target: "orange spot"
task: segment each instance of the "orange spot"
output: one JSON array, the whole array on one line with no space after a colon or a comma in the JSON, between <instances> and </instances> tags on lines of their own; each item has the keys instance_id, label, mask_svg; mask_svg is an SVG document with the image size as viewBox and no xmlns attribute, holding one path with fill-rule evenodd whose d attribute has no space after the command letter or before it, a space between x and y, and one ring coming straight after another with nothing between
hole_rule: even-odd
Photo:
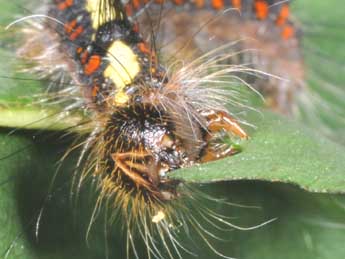
<instances>
[{"instance_id":1,"label":"orange spot","mask_svg":"<svg viewBox=\"0 0 345 259\"><path fill-rule=\"evenodd\" d=\"M58 9L60 10L64 10L72 6L73 4L73 0L65 0L65 1L58 4Z\"/></svg>"},{"instance_id":2,"label":"orange spot","mask_svg":"<svg viewBox=\"0 0 345 259\"><path fill-rule=\"evenodd\" d=\"M139 9L140 5L140 0L132 0L132 2L134 9L137 9L135 10Z\"/></svg>"},{"instance_id":3,"label":"orange spot","mask_svg":"<svg viewBox=\"0 0 345 259\"><path fill-rule=\"evenodd\" d=\"M92 55L89 60L87 64L84 67L84 71L86 75L91 75L93 73L100 67L101 63L101 57L98 55Z\"/></svg>"},{"instance_id":4,"label":"orange spot","mask_svg":"<svg viewBox=\"0 0 345 259\"><path fill-rule=\"evenodd\" d=\"M99 91L99 87L96 85L95 84L92 88L92 96L95 97L96 97Z\"/></svg>"},{"instance_id":5,"label":"orange spot","mask_svg":"<svg viewBox=\"0 0 345 259\"><path fill-rule=\"evenodd\" d=\"M231 0L232 4L233 7L239 9L241 9L242 5L242 1L240 0Z\"/></svg>"},{"instance_id":6,"label":"orange spot","mask_svg":"<svg viewBox=\"0 0 345 259\"><path fill-rule=\"evenodd\" d=\"M279 26L281 26L286 23L286 22L289 17L290 12L289 7L287 4L284 4L281 9L276 21L276 24Z\"/></svg>"},{"instance_id":7,"label":"orange spot","mask_svg":"<svg viewBox=\"0 0 345 259\"><path fill-rule=\"evenodd\" d=\"M85 50L81 55L81 63L84 64L87 62L87 57L88 59L89 54L87 50Z\"/></svg>"},{"instance_id":8,"label":"orange spot","mask_svg":"<svg viewBox=\"0 0 345 259\"><path fill-rule=\"evenodd\" d=\"M83 48L82 47L78 47L77 49L77 53L80 54L83 50Z\"/></svg>"},{"instance_id":9,"label":"orange spot","mask_svg":"<svg viewBox=\"0 0 345 259\"><path fill-rule=\"evenodd\" d=\"M72 19L72 21L65 24L64 28L67 33L70 34L76 26L77 24L77 22L75 18L73 21Z\"/></svg>"},{"instance_id":10,"label":"orange spot","mask_svg":"<svg viewBox=\"0 0 345 259\"><path fill-rule=\"evenodd\" d=\"M294 34L295 32L294 28L290 25L288 25L284 27L281 33L281 37L285 40L287 40L291 38Z\"/></svg>"},{"instance_id":11,"label":"orange spot","mask_svg":"<svg viewBox=\"0 0 345 259\"><path fill-rule=\"evenodd\" d=\"M132 28L134 32L139 33L139 26L137 22L133 24L133 28Z\"/></svg>"},{"instance_id":12,"label":"orange spot","mask_svg":"<svg viewBox=\"0 0 345 259\"><path fill-rule=\"evenodd\" d=\"M141 42L142 43L138 43L137 45L139 49L139 51L147 55L148 57L149 55L150 61L152 66L155 66L157 59L156 61L156 57L155 52L152 52L145 43ZM153 73L152 70L151 72Z\"/></svg>"},{"instance_id":13,"label":"orange spot","mask_svg":"<svg viewBox=\"0 0 345 259\"><path fill-rule=\"evenodd\" d=\"M267 18L268 16L269 11L268 4L263 0L256 0L254 4L254 5L256 16L259 20L263 20Z\"/></svg>"},{"instance_id":14,"label":"orange spot","mask_svg":"<svg viewBox=\"0 0 345 259\"><path fill-rule=\"evenodd\" d=\"M147 45L145 43L141 42L142 43L138 43L137 45L140 51L145 54L150 54L151 52Z\"/></svg>"},{"instance_id":15,"label":"orange spot","mask_svg":"<svg viewBox=\"0 0 345 259\"><path fill-rule=\"evenodd\" d=\"M125 5L125 12L127 15L128 16L132 16L133 12L132 7L130 4L126 4L128 5Z\"/></svg>"},{"instance_id":16,"label":"orange spot","mask_svg":"<svg viewBox=\"0 0 345 259\"><path fill-rule=\"evenodd\" d=\"M78 37L84 30L82 26L78 26L73 32L74 33L70 34L70 37L69 37L71 41L73 41L77 39Z\"/></svg>"},{"instance_id":17,"label":"orange spot","mask_svg":"<svg viewBox=\"0 0 345 259\"><path fill-rule=\"evenodd\" d=\"M197 8L201 8L204 7L205 1L203 0L194 0L194 3Z\"/></svg>"},{"instance_id":18,"label":"orange spot","mask_svg":"<svg viewBox=\"0 0 345 259\"><path fill-rule=\"evenodd\" d=\"M173 2L177 5L182 5L184 2L184 0L173 0Z\"/></svg>"},{"instance_id":19,"label":"orange spot","mask_svg":"<svg viewBox=\"0 0 345 259\"><path fill-rule=\"evenodd\" d=\"M212 4L211 2L213 8L217 10L223 9L224 7L224 1L222 0L212 0Z\"/></svg>"}]
</instances>

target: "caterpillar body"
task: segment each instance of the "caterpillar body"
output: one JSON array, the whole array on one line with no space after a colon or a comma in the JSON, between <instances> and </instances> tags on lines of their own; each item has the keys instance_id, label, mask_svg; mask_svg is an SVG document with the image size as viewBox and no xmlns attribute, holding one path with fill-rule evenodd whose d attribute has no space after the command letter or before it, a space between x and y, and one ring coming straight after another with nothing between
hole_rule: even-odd
<instances>
[{"instance_id":1,"label":"caterpillar body","mask_svg":"<svg viewBox=\"0 0 345 259\"><path fill-rule=\"evenodd\" d=\"M54 0L47 3L39 13L16 20L10 27L16 26L23 21L27 22L21 32L24 36L24 42L16 54L30 63L26 71L52 80L49 95L65 106L58 119L63 120L72 113L82 111L88 117L80 126L88 137L70 149L81 147L80 156L75 166L74 189L78 191L90 178L96 182L98 197L91 220L90 228L102 208L106 208L113 218L122 218L128 246L127 257L181 258L180 250L191 253L178 238L177 232L189 225L196 228L196 232L218 256L229 258L213 247L207 236L214 236L193 217L189 217L191 210L212 213L212 219L200 212L207 223L215 219L217 228L234 227L227 219L195 204L195 194L182 182L169 178L169 171L230 156L238 152L234 147L223 142L225 135L242 139L249 137L240 125L241 120L236 116L238 106L245 108L236 98L236 91L231 90L233 79L242 83L246 81L257 90L263 94L269 107L284 114L294 115L297 111L296 103L306 92L303 57L300 47L302 34L290 14L289 1L144 1L92 0ZM148 248L144 257L137 249L137 239L141 239ZM190 198L192 204L186 207L184 197ZM228 108L229 100L235 107ZM157 243L162 243L163 250Z\"/></svg>"},{"instance_id":2,"label":"caterpillar body","mask_svg":"<svg viewBox=\"0 0 345 259\"><path fill-rule=\"evenodd\" d=\"M230 42L234 43L230 51L236 54L223 61L232 64L242 64L264 73L253 72L239 75L243 79L264 96L266 106L274 111L299 120L332 138L339 140L341 130L330 125L328 120L336 120L344 126L344 121L341 114L343 107L342 102L336 103L325 100L321 93L326 91L336 99L344 94L341 84L336 83L335 77L328 81L317 76L317 68L310 68L307 57L318 57L318 62L328 64L334 63L334 70L338 71L342 66L342 62L335 64L325 50L316 43L311 43L310 38L321 37L333 37L329 31L331 26L319 24L312 21L307 24L299 20L291 10L291 6L295 1L265 1L261 0L235 1L165 1L160 5L153 2L129 1L126 6L127 14L142 27L141 31L146 39L150 39L152 23L155 26L155 39L157 48L164 52L168 60L177 59L192 60L201 55ZM322 9L327 9L327 5Z\"/></svg>"},{"instance_id":3,"label":"caterpillar body","mask_svg":"<svg viewBox=\"0 0 345 259\"><path fill-rule=\"evenodd\" d=\"M154 3L146 3L138 1L129 1L126 6L127 13L143 27L141 31L149 33L151 24L158 24L157 41L161 43L162 51L168 55L193 59L202 54L230 42L237 42L232 51L242 53L237 55L226 61L235 64L246 64L260 71L264 71L272 76L247 76L246 80L265 96L267 105L272 109L284 114L293 114L299 93L305 91L305 87L300 83L305 81L304 76L303 57L300 47L301 30L295 24L290 14L290 1L265 1L261 0L255 1L165 1L163 7ZM195 35L186 45L185 40L189 35ZM189 24L188 28L181 26L187 23ZM160 17L164 17L163 21L159 23ZM294 75L293 80L289 75ZM196 33L199 29L201 33Z\"/></svg>"},{"instance_id":4,"label":"caterpillar body","mask_svg":"<svg viewBox=\"0 0 345 259\"><path fill-rule=\"evenodd\" d=\"M211 143L216 132L228 131L242 138L247 138L246 134L234 120L219 105L219 109L209 109L197 99L181 88L176 78L171 79L162 66L158 63L154 52L149 48L129 21L120 4L115 1L84 1L78 2L59 1L49 7L48 16L56 21L51 29L58 35L52 36L59 38L61 43L56 51L67 53L63 60L67 60L70 74L74 84L81 85L82 96L87 100L85 106L92 111L95 121L100 122L91 134L86 146L97 146L98 160L91 162L100 173L108 171L104 181L117 182L122 182L126 186L143 189L140 193L148 200L157 199L168 200L174 196L174 184L167 179L163 180L168 171L182 167L194 162L208 161L231 154L232 150L213 150ZM18 52L23 56L27 56L26 50L32 51L32 46L26 46ZM26 44L42 44L34 36ZM44 54L43 59L50 55ZM47 63L44 59L41 64Z\"/></svg>"},{"instance_id":5,"label":"caterpillar body","mask_svg":"<svg viewBox=\"0 0 345 259\"><path fill-rule=\"evenodd\" d=\"M112 211L111 219L118 215L124 220L128 246L127 256L141 258L136 249L137 236L147 245L147 256L160 258L180 256L179 249L184 249L175 236L174 228L185 220L196 227L195 219L182 216L190 211L180 203L180 196L191 195L187 188L180 181L169 179L169 171L214 160L235 154L239 151L231 145L224 143L222 139L227 136L243 139L249 137L225 106L231 96L223 87L217 87L220 77L229 77L235 68L225 65L215 70L223 56L219 55L209 60L207 67L216 71L211 73L205 69L204 59L197 60L172 71L160 63L155 51L143 38L137 25L129 19L121 2L117 0L86 0L74 1L56 0L47 4L44 14L29 15L12 23L9 27L28 20L31 26L23 26L24 42L17 52L18 56L31 64L26 70L37 74L42 78L53 78L59 75L58 84L52 84L50 94L54 100L66 105L59 117L59 121L74 112L82 111L89 117L82 124L84 131L90 132L87 138L70 149L81 147L81 153L75 166L76 172L73 184L78 192L82 185L91 178L96 182L98 196L91 221L90 226L101 209L105 207ZM213 248L199 229L199 234L217 254L224 256ZM162 241L165 253L156 247L157 240ZM219 223L230 226L228 222L218 218Z\"/></svg>"}]
</instances>

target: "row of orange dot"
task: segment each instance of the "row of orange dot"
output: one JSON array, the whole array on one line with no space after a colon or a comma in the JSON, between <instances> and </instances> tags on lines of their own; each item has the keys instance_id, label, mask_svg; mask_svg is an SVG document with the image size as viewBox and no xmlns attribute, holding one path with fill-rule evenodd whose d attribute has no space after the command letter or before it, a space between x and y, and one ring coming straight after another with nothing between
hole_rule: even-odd
<instances>
[{"instance_id":1,"label":"row of orange dot","mask_svg":"<svg viewBox=\"0 0 345 259\"><path fill-rule=\"evenodd\" d=\"M74 1L72 0L66 0L58 4L58 6L57 6L59 10L64 10L72 6Z\"/></svg>"},{"instance_id":2,"label":"row of orange dot","mask_svg":"<svg viewBox=\"0 0 345 259\"><path fill-rule=\"evenodd\" d=\"M80 60L82 65L84 65L84 72L86 75L90 75L92 74L100 67L102 59L101 56L97 55L92 55L90 58L88 50L84 50L83 48L79 47L78 49L77 47L77 52L80 56ZM72 20L72 21L66 24L65 27L66 32L72 32L74 27L76 27L76 23L77 24L75 20ZM72 33L70 37L73 35Z\"/></svg>"},{"instance_id":3,"label":"row of orange dot","mask_svg":"<svg viewBox=\"0 0 345 259\"><path fill-rule=\"evenodd\" d=\"M137 46L140 52L147 56L149 56L151 61L151 73L154 74L156 73L156 69L157 59L155 52L151 51L148 46L145 42L141 42L137 44Z\"/></svg>"},{"instance_id":4,"label":"row of orange dot","mask_svg":"<svg viewBox=\"0 0 345 259\"><path fill-rule=\"evenodd\" d=\"M287 24L289 16L290 16L290 10L288 5L286 4L284 4L281 9L276 21L277 26L282 27L281 37L286 40L294 36L295 32L294 27L288 24Z\"/></svg>"},{"instance_id":5,"label":"row of orange dot","mask_svg":"<svg viewBox=\"0 0 345 259\"><path fill-rule=\"evenodd\" d=\"M133 0L128 4L126 6L126 12L130 17L134 11L131 10L132 6L135 10L137 10L143 5L149 2L148 0ZM212 0L211 4L214 9L219 10L223 8L224 8L225 4L224 0ZM228 0L232 5L235 9L236 8L240 9L242 6L242 0ZM193 3L196 7L201 8L205 6L205 0L192 0ZM184 4L188 0L170 0L176 5L180 5ZM158 4L164 4L166 0L155 0L154 2Z\"/></svg>"},{"instance_id":6,"label":"row of orange dot","mask_svg":"<svg viewBox=\"0 0 345 259\"><path fill-rule=\"evenodd\" d=\"M76 19L73 20L65 24L64 28L66 33L69 35L69 39L72 41L76 40L79 36L84 30L83 26L81 25L77 26L77 22Z\"/></svg>"}]
</instances>

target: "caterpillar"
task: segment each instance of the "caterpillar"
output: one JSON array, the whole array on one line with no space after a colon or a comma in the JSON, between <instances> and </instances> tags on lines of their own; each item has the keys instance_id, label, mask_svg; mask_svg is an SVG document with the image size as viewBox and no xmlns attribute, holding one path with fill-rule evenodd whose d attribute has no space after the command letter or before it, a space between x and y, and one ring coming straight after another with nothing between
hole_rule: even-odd
<instances>
[{"instance_id":1,"label":"caterpillar","mask_svg":"<svg viewBox=\"0 0 345 259\"><path fill-rule=\"evenodd\" d=\"M24 60L36 63L27 71L36 73L42 78L52 78L62 74L56 85L52 84L47 99L51 98L66 105L58 120L64 120L66 116L74 112L82 111L88 115L89 119L81 123L85 131L91 131L86 139L70 148L68 152L81 146L81 152L75 167L77 171L72 184L78 192L82 185L91 178L96 182L98 197L90 222L90 229L96 216L103 207L111 210L112 218L118 214L124 222L128 247L127 256L141 257L136 248L136 234L147 247L147 257L181 257L179 249L186 250L175 236L174 228L182 222L196 226L200 224L192 217L185 216L189 210L182 205L180 196L187 196L191 194L181 181L169 179L169 171L218 159L236 154L238 150L231 145L223 143L222 139L227 135L243 139L249 137L237 121L228 111L225 105L230 96L220 87L216 87L219 82L218 78L227 76L235 68L227 66L210 73L204 69L205 65L200 59L171 72L160 64L156 53L143 39L137 26L129 20L122 3L116 0L58 1L47 4L46 14L29 15L10 24L8 28L27 20L32 24L24 29L24 44L17 50L17 55ZM212 246L204 236L207 230L196 228L198 233L216 254L225 257ZM208 61L208 69L217 68L216 62L225 57L217 57ZM228 226L235 227L223 219L216 217L219 223ZM165 251L158 249L156 243L158 239L163 244Z\"/></svg>"},{"instance_id":2,"label":"caterpillar","mask_svg":"<svg viewBox=\"0 0 345 259\"><path fill-rule=\"evenodd\" d=\"M231 147L217 141L228 131L242 138L246 138L246 134L232 117L225 112L224 104L229 96L223 96L223 88L218 92L197 84L186 84L186 73L198 82L202 82L202 76L193 77L193 68L168 73L168 65L162 65L160 59L161 53L177 54L176 59L192 61L201 53L206 53L214 47L211 43L203 44L198 43L198 37L203 34L184 32L181 37L188 38L193 33L193 43L184 44L170 38L161 40L177 46L161 48L152 46L166 30L175 38L180 33L173 33L177 27L172 21L177 19L170 18L157 22L161 27L157 37L151 45L147 43L151 36L152 24L146 25L160 17L155 15L156 10L168 10L179 15L187 10L189 28L201 28L200 21L189 16L199 13L191 2L169 3L165 5L150 3L136 9L137 13L132 10L138 3L131 2L125 3L106 1L85 7L82 1L58 1L48 7L48 18L43 24L34 22L34 29L26 28L29 38L17 53L23 58L36 60L35 70L44 78L61 74L61 67L68 71L68 80L56 84L63 89L53 93L54 99L62 95L61 101L73 104L64 110L59 119L76 110L83 110L91 116L92 123L87 123L87 131L94 130L84 144L84 148L76 167L82 167L80 181L76 185L81 186L93 169L97 179L105 176L98 185L103 187L93 214L97 215L101 207L112 202L106 198L113 194L120 195L113 198L124 203L133 202L138 209L128 207L127 214L140 210L140 214L129 219L126 224L128 243L134 256L141 258L136 249L136 240L133 233L140 233L148 247L148 256L161 257L163 252L154 246L156 239L160 239L164 244L165 236L160 234L165 232L175 246L181 245L170 234L180 222L173 217L178 213L184 214L182 196L192 195L184 184L176 181L169 180L168 175L170 170L220 158L238 152ZM245 8L241 10L241 17L234 18L258 24L258 29L268 27L274 40L280 37L282 46L298 42L298 33L285 36L284 27L292 33L295 28L289 19L284 19L282 27L277 22L287 3L274 5L274 11L269 13L267 20L259 17L260 9L251 1L242 1ZM277 93L282 94L280 90L264 87L268 79L274 88L279 80L271 77L265 77L254 84L268 99L271 107L284 113L291 113L295 102L283 95L285 102L278 101ZM142 133L132 144L122 145L127 154L114 156L116 148L111 145L114 140L124 143L136 135L132 128ZM255 62L243 60L239 61L231 54L226 54L220 49L221 55L209 64L212 68L230 58L230 64ZM115 166L121 163L121 177L116 180L103 174ZM287 46L287 55L300 61L301 57L298 48L290 50ZM180 256L177 248L164 245L169 257ZM212 9L211 20L214 15L214 9L220 10L227 7L239 7L234 5L230 5L217 8L207 3L200 7ZM133 130L124 135L116 129L116 125L123 125L132 120L125 128ZM143 235L140 227L146 228L145 223L158 228ZM157 135L164 145L157 150L158 141L149 134ZM155 150L154 156L142 153L148 149L146 145L151 145L149 149ZM212 121L224 120L231 124L212 125ZM214 140L208 133L213 126L217 129ZM226 37L222 43L237 40L239 36ZM106 74L117 74L113 79L103 82ZM221 75L226 77L231 70L227 64ZM105 40L109 32L120 38ZM139 147L134 156L127 151L134 147ZM128 195L130 188L138 189L138 194ZM263 6L270 7L274 2L261 1ZM133 123L147 116L142 125ZM109 207L114 209L122 207L120 203ZM128 166L135 169L135 175L128 171ZM41 49L45 52L34 53L32 49ZM146 17L142 17L148 10L151 21ZM47 35L40 33L43 29L51 32ZM203 112L205 105L213 108ZM178 155L167 152L179 150ZM205 67L205 60L198 60L201 64ZM147 165L150 169L143 170L142 165ZM216 24L220 29L228 26ZM135 231L137 222L142 222ZM82 46L89 46L91 41L91 47L78 48ZM210 38L210 34L200 38ZM238 66L236 72L244 68ZM175 88L185 84L185 88ZM147 175L147 171L156 172ZM250 48L241 46L237 49ZM195 48L199 51L193 54ZM89 19L83 19L89 15Z\"/></svg>"}]
</instances>

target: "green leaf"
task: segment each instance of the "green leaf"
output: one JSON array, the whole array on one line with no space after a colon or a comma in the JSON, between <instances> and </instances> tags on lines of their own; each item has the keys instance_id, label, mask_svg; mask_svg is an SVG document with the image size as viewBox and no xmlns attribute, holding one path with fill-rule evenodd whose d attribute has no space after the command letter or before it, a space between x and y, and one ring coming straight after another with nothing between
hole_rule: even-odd
<instances>
[{"instance_id":1,"label":"green leaf","mask_svg":"<svg viewBox=\"0 0 345 259\"><path fill-rule=\"evenodd\" d=\"M13 152L18 151L18 148L26 146L31 142L22 137L8 136L2 133L0 140L0 157L2 158L0 162L0 207L0 224L1 228L0 237L0 255L2 258L7 255L8 251L14 243L23 249L14 249L12 258L34 258L29 248L29 242L25 239L20 238L23 234L23 228L20 222L20 215L16 200L18 198L17 193L17 185L14 179L18 178L18 173L26 170L30 171L31 159L31 155L29 151L20 153L16 156L8 156L14 153Z\"/></svg>"},{"instance_id":2,"label":"green leaf","mask_svg":"<svg viewBox=\"0 0 345 259\"><path fill-rule=\"evenodd\" d=\"M10 247L9 259L46 259L105 258L104 225L98 224L94 227L87 247L85 239L87 227L94 204L92 200L89 206L70 206L70 188L64 184L70 178L73 169L68 162L64 164L54 188L51 199L44 207L44 211L39 225L38 240L35 236L37 217L56 169L55 163L69 144L63 144L55 137L47 138L47 143L31 141L29 136L9 136L3 131L0 140L2 157L20 149L25 150L2 161L0 169L1 180L7 182L0 187L0 225L2 230L0 236L0 247L2 254ZM219 198L227 198L230 202L259 207L258 209L234 207L214 202L208 203L204 200L204 206L211 207L219 214L231 217L230 222L242 226L254 226L268 219L277 218L273 223L253 231L219 231L214 233L227 241L217 241L210 239L215 246L225 254L236 258L255 259L259 258L272 259L278 258L287 259L301 258L306 259L341 259L344 253L345 229L345 196L308 193L292 186L278 183L273 184L254 181L235 181L209 184L202 187L202 191ZM115 225L106 230L113 235L108 243L111 259L124 258L125 241L121 226ZM216 258L206 245L200 242L195 249L199 259ZM177 232L184 245L189 245L190 236L182 236ZM196 257L183 253L183 259L191 259ZM87 192L82 194L85 200L90 198ZM144 247L139 252L144 253ZM211 229L210 225L203 226ZM29 146L31 149L22 149Z\"/></svg>"},{"instance_id":3,"label":"green leaf","mask_svg":"<svg viewBox=\"0 0 345 259\"><path fill-rule=\"evenodd\" d=\"M273 182L282 182L295 184L307 190L315 192L331 192L336 193L345 191L345 148L317 134L297 123L287 119L279 117L270 113L264 113L263 119L257 124L258 130L253 133L248 141L242 145L243 151L237 155L213 162L199 165L189 168L176 171L171 174L171 177L184 180L190 182L203 183L233 180L263 180Z\"/></svg>"},{"instance_id":4,"label":"green leaf","mask_svg":"<svg viewBox=\"0 0 345 259\"><path fill-rule=\"evenodd\" d=\"M89 203L87 208L79 212L80 207L71 206L70 195L71 191L70 186L75 161L71 157L72 165L68 160L63 163L63 167L53 185L52 179L57 171L57 163L68 147L70 142L53 133L43 135L39 134L39 142L31 138L32 132L25 134L18 132L14 136L3 129L0 133L0 228L0 258L16 259L21 258L29 259L66 258L93 258L88 257L90 253L99 258L104 258L103 225L99 235L93 234L91 239L93 246L88 248L85 241L86 227L89 223L94 202ZM85 197L89 200L91 196L86 193Z\"/></svg>"}]
</instances>

